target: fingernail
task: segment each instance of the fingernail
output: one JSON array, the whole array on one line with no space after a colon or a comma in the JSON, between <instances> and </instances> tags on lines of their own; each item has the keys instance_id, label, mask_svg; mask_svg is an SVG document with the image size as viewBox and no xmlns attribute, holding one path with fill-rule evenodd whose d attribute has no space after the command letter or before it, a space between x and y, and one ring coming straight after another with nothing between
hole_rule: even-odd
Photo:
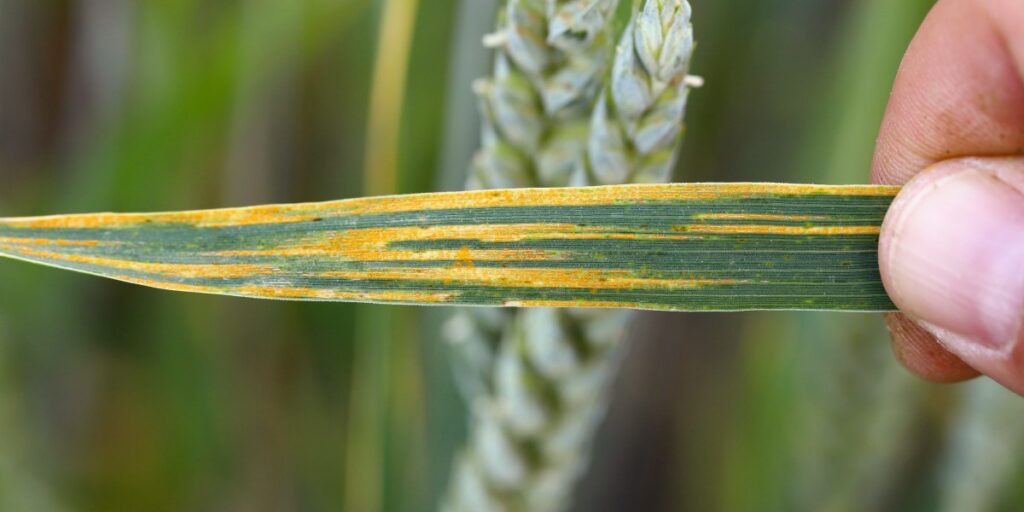
<instances>
[{"instance_id":1,"label":"fingernail","mask_svg":"<svg viewBox=\"0 0 1024 512\"><path fill-rule=\"evenodd\" d=\"M899 195L885 220L880 248L880 266L887 290L897 306L916 319L959 334L964 343L972 343L988 349L1003 350L1015 343L1021 328L1024 302L1024 195L1004 179L998 167L972 165L968 161L949 164L918 176Z\"/></svg>"}]
</instances>

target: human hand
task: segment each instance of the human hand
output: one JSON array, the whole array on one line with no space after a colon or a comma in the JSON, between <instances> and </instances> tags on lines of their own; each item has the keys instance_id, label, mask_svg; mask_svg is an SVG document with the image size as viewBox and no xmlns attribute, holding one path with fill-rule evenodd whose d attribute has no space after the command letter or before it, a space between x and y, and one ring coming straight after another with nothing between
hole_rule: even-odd
<instances>
[{"instance_id":1,"label":"human hand","mask_svg":"<svg viewBox=\"0 0 1024 512\"><path fill-rule=\"evenodd\" d=\"M906 184L884 221L879 250L880 268L887 291L903 313L887 315L896 355L909 370L934 381L959 381L984 373L1019 394L1024 394L1024 0L940 0L921 26L900 67L877 144L872 176L875 183Z\"/></svg>"}]
</instances>

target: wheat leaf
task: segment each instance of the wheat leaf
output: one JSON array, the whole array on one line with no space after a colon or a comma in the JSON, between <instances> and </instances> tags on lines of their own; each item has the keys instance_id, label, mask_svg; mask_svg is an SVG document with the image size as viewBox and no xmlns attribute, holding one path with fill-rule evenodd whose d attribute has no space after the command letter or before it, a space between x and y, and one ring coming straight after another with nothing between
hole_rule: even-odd
<instances>
[{"instance_id":1,"label":"wheat leaf","mask_svg":"<svg viewBox=\"0 0 1024 512\"><path fill-rule=\"evenodd\" d=\"M153 214L96 214L0 219L0 255L162 289L272 299L473 305L621 307L663 310L709 310L793 309L879 311L894 308L882 286L877 267L877 240L881 221L897 189L892 187L761 184L674 184L541 189L492 190L365 198L329 202Z\"/></svg>"}]
</instances>

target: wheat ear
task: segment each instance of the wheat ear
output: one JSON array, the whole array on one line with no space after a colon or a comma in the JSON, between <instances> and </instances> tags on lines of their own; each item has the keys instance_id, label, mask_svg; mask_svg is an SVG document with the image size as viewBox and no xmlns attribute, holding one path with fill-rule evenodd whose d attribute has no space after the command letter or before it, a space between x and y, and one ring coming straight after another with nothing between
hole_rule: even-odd
<instances>
[{"instance_id":1,"label":"wheat ear","mask_svg":"<svg viewBox=\"0 0 1024 512\"><path fill-rule=\"evenodd\" d=\"M611 16L618 0L508 0L500 10L498 30L484 39L486 44L497 49L492 77L477 81L473 86L479 97L483 122L482 147L475 157L467 188L499 188L566 185L582 154L587 134L587 123L610 61Z\"/></svg>"},{"instance_id":2,"label":"wheat ear","mask_svg":"<svg viewBox=\"0 0 1024 512\"><path fill-rule=\"evenodd\" d=\"M592 116L588 148L590 179L595 184L642 183L668 181L675 162L678 144L683 132L682 120L690 87L700 84L700 80L687 74L694 45L690 15L691 8L685 0L656 0L647 2L626 29L616 50L610 87L601 95Z\"/></svg>"},{"instance_id":3,"label":"wheat ear","mask_svg":"<svg viewBox=\"0 0 1024 512\"><path fill-rule=\"evenodd\" d=\"M585 469L591 440L605 408L604 391L618 367L622 354L621 340L630 317L626 311L613 312L540 308L516 311L470 310L458 314L448 325L450 339L458 341L470 369L460 373L472 405L471 441L458 458L445 509L450 510L562 510L567 504L575 483ZM572 106L566 116L552 115L547 101L541 101L547 117L540 123L520 117L531 110L503 112L510 105L495 101L495 81L481 82L485 128L484 147L476 160L472 186L494 185L507 169L535 169L536 174L516 173L521 185L538 185L610 183L604 168L599 170L591 163L611 124L622 135L621 181L667 179L681 132L692 38L688 5L678 0L663 2L651 1L633 18L616 51L615 67L606 93L598 86L592 91L601 101L584 116ZM578 32L579 24L597 30L597 12L606 32L612 4L605 10L595 2L558 2L548 1L548 34L574 34L566 41L576 44L600 40L603 32ZM535 159L510 157L532 153L511 151L533 141L523 126L547 130ZM499 51L495 73L497 84L509 77L508 62ZM647 95L638 103L630 94L640 79ZM592 87L578 87L586 98ZM500 136L514 132L516 141ZM507 153L490 151L498 147Z\"/></svg>"},{"instance_id":4,"label":"wheat ear","mask_svg":"<svg viewBox=\"0 0 1024 512\"><path fill-rule=\"evenodd\" d=\"M619 0L507 0L500 7L496 32L485 37L484 43L496 50L493 74L474 83L482 118L481 148L474 157L466 188L506 188L567 185L573 175L584 163L590 117L611 63L612 16ZM455 374L464 393L470 398L489 390L489 380L502 334L512 315L506 310L475 308L462 311L446 327L446 337L457 345L461 363Z\"/></svg>"}]
</instances>

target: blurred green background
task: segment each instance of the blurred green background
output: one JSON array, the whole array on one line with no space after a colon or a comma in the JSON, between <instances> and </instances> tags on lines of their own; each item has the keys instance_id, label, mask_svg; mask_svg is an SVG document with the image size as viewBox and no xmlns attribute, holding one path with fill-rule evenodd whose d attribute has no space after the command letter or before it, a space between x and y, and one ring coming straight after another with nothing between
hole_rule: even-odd
<instances>
[{"instance_id":1,"label":"blurred green background","mask_svg":"<svg viewBox=\"0 0 1024 512\"><path fill-rule=\"evenodd\" d=\"M439 329L447 311L383 306L275 303L171 294L5 261L0 263L0 511L433 510L467 425ZM478 138L470 80L488 72L488 55L479 42L493 22L494 0L0 0L0 215L203 208L457 188ZM1024 401L986 381L953 387L917 382L894 363L878 316L810 313L687 315L639 314L609 417L598 438L592 469L578 491L578 510L1019 510L1024 494ZM885 100L902 52L932 2L925 0L692 0L699 44L694 70L707 84L691 96L688 133L677 180L793 180L832 183L864 183Z\"/></svg>"}]
</instances>

